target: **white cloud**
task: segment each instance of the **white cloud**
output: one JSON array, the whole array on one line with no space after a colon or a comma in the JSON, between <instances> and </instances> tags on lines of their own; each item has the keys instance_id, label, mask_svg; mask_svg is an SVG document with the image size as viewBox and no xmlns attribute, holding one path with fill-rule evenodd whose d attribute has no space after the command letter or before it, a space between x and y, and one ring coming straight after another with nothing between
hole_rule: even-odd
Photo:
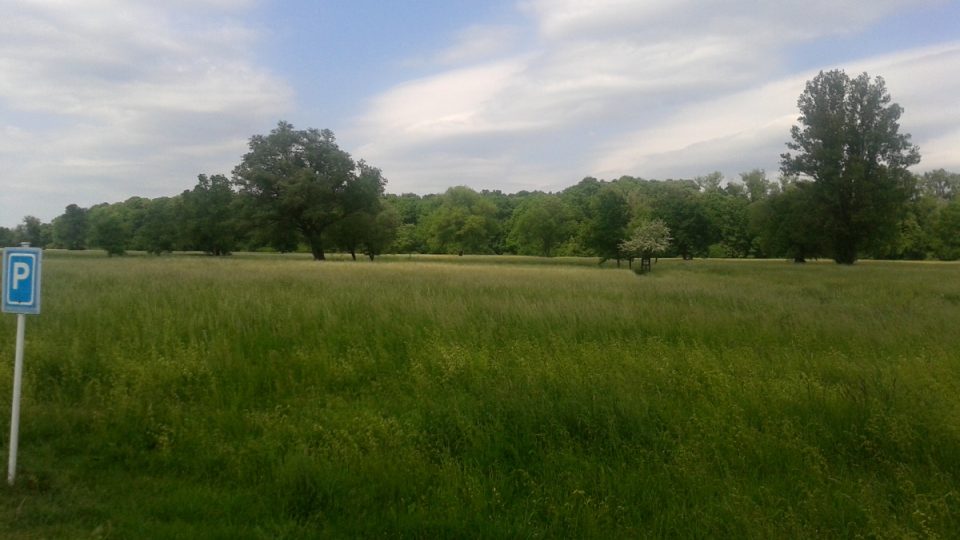
<instances>
[{"instance_id":1,"label":"white cloud","mask_svg":"<svg viewBox=\"0 0 960 540\"><path fill-rule=\"evenodd\" d=\"M522 121L499 118L491 107L496 107L503 102L498 100L523 68L523 61L512 60L482 65L467 69L451 71L442 75L404 84L375 99L369 113L362 121L372 130L407 142L430 142L443 137L467 134L487 133L493 131L510 131L526 127Z\"/></svg>"},{"instance_id":2,"label":"white cloud","mask_svg":"<svg viewBox=\"0 0 960 540\"><path fill-rule=\"evenodd\" d=\"M630 33L640 40L659 41L670 35L725 34L748 39L781 43L827 35L853 33L899 10L938 2L929 0L872 0L868 2L845 0L784 0L773 2L746 0L530 0L522 3L523 8L536 18L538 28L542 35L552 40L591 39L616 33Z\"/></svg>"},{"instance_id":3,"label":"white cloud","mask_svg":"<svg viewBox=\"0 0 960 540\"><path fill-rule=\"evenodd\" d=\"M199 172L228 172L244 150L246 137L274 121L292 106L292 90L250 59L258 35L232 18L251 3L222 0L167 3L96 0L80 3L45 1L19 2L5 8L0 27L0 127L4 134L15 133L13 143L0 147L0 161L5 181L17 194L4 196L0 224L10 226L20 219L21 208L29 208L46 220L60 213L67 203L86 205L138 195L149 196L171 195L191 186Z\"/></svg>"},{"instance_id":4,"label":"white cloud","mask_svg":"<svg viewBox=\"0 0 960 540\"><path fill-rule=\"evenodd\" d=\"M797 116L796 101L806 81L814 76L816 72L805 72L778 81L730 95L689 105L656 126L634 132L603 149L594 166L600 175L613 176L632 174L643 176L690 175L704 172L704 168L727 168L728 175L761 166L771 172L777 170L779 153L787 150L784 145ZM901 120L901 132L912 133L914 142L920 142L924 156L923 169L934 167L959 168L960 160L948 146L956 141L956 133L937 136L945 129L960 125L960 106L952 96L960 95L960 74L948 67L960 64L960 42L867 59L851 64L846 71L852 75L865 71L873 75L882 75L894 100L906 108ZM932 148L927 148L925 141L930 141Z\"/></svg>"},{"instance_id":5,"label":"white cloud","mask_svg":"<svg viewBox=\"0 0 960 540\"><path fill-rule=\"evenodd\" d=\"M564 188L585 175L664 177L692 176L718 169L729 175L758 166L775 173L790 125L796 120L796 99L813 71L791 72L790 57L808 46L829 38L854 39L877 23L910 9L915 15L934 0L790 0L776 3L753 0L524 0L518 11L528 19L505 25L469 25L446 48L420 56L417 71L436 70L432 75L395 84L376 95L353 125L337 130L344 147L384 170L390 191L438 192L456 183L501 190ZM240 21L256 0L151 0L0 1L0 168L5 189L0 194L0 225L14 225L27 210L49 220L72 201L84 205L129 197L171 195L191 186L197 173L228 173L245 149L246 137L263 131L294 108L293 91L253 60L264 36ZM836 57L807 63L884 75L894 99L904 105L903 130L912 133L924 157L921 168L960 168L960 114L959 45L955 42L835 65Z\"/></svg>"},{"instance_id":6,"label":"white cloud","mask_svg":"<svg viewBox=\"0 0 960 540\"><path fill-rule=\"evenodd\" d=\"M955 171L960 170L960 129L955 129L938 137L925 141L921 148L923 159L923 170L944 169Z\"/></svg>"},{"instance_id":7,"label":"white cloud","mask_svg":"<svg viewBox=\"0 0 960 540\"><path fill-rule=\"evenodd\" d=\"M918 9L917 1L883 0L868 3L830 0L794 0L786 2L664 0L639 2L624 0L531 0L521 4L539 38L495 62L459 64L427 78L398 85L376 97L350 139L364 142L358 153L384 169L393 192L419 185L441 186L457 184L454 171L475 179L475 186L505 189L522 177L537 185L567 186L587 174L611 178L626 174L648 177L692 176L718 169L729 175L760 166L775 174L792 123L797 119L796 98L814 72L788 73L787 50L824 37L851 36L904 9ZM902 126L922 147L932 140L929 163L948 162L955 133L947 127L957 125L956 43L839 65L851 74L864 70L885 76L894 98L906 108Z\"/></svg>"},{"instance_id":8,"label":"white cloud","mask_svg":"<svg viewBox=\"0 0 960 540\"><path fill-rule=\"evenodd\" d=\"M728 166L745 158L759 160L751 165L739 165L741 170L755 167L774 168L790 128L796 117L796 100L808 76L804 74L717 98L708 98L682 106L673 114L648 127L622 135L599 148L592 167L600 177L616 177L626 174L647 177L691 176ZM775 138L780 144L770 144L770 138Z\"/></svg>"}]
</instances>

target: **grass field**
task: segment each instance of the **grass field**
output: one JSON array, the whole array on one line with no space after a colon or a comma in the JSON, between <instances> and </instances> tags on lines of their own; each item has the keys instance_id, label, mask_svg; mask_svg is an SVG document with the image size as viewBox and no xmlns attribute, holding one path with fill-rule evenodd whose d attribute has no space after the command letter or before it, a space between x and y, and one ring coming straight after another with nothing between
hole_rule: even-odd
<instances>
[{"instance_id":1,"label":"grass field","mask_svg":"<svg viewBox=\"0 0 960 540\"><path fill-rule=\"evenodd\" d=\"M911 263L810 264L797 266L778 261L660 261L649 276L585 263L517 258L389 258L375 262L314 262L291 256L108 258L50 252L45 257L43 314L28 319L18 483L0 488L0 538L240 538L369 537L607 538L960 537L960 265ZM6 458L16 317L0 316L0 430Z\"/></svg>"}]
</instances>

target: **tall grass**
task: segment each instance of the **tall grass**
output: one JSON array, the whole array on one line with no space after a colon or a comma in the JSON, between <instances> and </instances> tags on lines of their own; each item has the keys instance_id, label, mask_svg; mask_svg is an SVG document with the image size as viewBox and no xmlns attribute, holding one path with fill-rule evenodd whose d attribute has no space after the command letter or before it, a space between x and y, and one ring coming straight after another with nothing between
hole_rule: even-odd
<instances>
[{"instance_id":1,"label":"tall grass","mask_svg":"<svg viewBox=\"0 0 960 540\"><path fill-rule=\"evenodd\" d=\"M290 256L126 258L107 259L50 254L45 264L43 314L29 319L19 479L16 487L0 489L0 537L159 537L292 538L320 536L487 537L958 537L960 528L960 266L945 264L790 265L782 262L661 261L648 276L589 264L530 264L537 259L396 258L380 262L314 262ZM0 406L9 411L15 318L0 317Z\"/></svg>"}]
</instances>

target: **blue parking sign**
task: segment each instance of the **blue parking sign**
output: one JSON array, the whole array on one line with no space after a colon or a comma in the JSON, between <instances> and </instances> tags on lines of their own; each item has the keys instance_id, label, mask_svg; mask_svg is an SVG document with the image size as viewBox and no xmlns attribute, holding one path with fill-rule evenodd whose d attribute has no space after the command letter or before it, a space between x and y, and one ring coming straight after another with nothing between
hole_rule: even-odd
<instances>
[{"instance_id":1,"label":"blue parking sign","mask_svg":"<svg viewBox=\"0 0 960 540\"><path fill-rule=\"evenodd\" d=\"M38 248L5 248L3 253L2 276L2 311L7 313L40 314L40 295L42 250Z\"/></svg>"}]
</instances>

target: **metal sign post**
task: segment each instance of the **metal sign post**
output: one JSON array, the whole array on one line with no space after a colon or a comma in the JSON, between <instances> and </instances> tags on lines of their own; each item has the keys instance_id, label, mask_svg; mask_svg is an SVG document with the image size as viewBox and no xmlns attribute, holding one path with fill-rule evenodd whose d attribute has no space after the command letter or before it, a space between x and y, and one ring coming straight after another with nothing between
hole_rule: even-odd
<instances>
[{"instance_id":1,"label":"metal sign post","mask_svg":"<svg viewBox=\"0 0 960 540\"><path fill-rule=\"evenodd\" d=\"M40 314L40 293L42 250L38 248L30 248L28 243L23 243L21 248L4 248L2 270L2 312L17 313L17 328L12 405L8 471L7 482L12 486L15 480L17 459L22 378L26 314Z\"/></svg>"},{"instance_id":2,"label":"metal sign post","mask_svg":"<svg viewBox=\"0 0 960 540\"><path fill-rule=\"evenodd\" d=\"M12 486L15 480L18 448L20 408L22 379L25 324L25 314L17 314L16 348L13 387L10 439L7 482Z\"/></svg>"}]
</instances>

